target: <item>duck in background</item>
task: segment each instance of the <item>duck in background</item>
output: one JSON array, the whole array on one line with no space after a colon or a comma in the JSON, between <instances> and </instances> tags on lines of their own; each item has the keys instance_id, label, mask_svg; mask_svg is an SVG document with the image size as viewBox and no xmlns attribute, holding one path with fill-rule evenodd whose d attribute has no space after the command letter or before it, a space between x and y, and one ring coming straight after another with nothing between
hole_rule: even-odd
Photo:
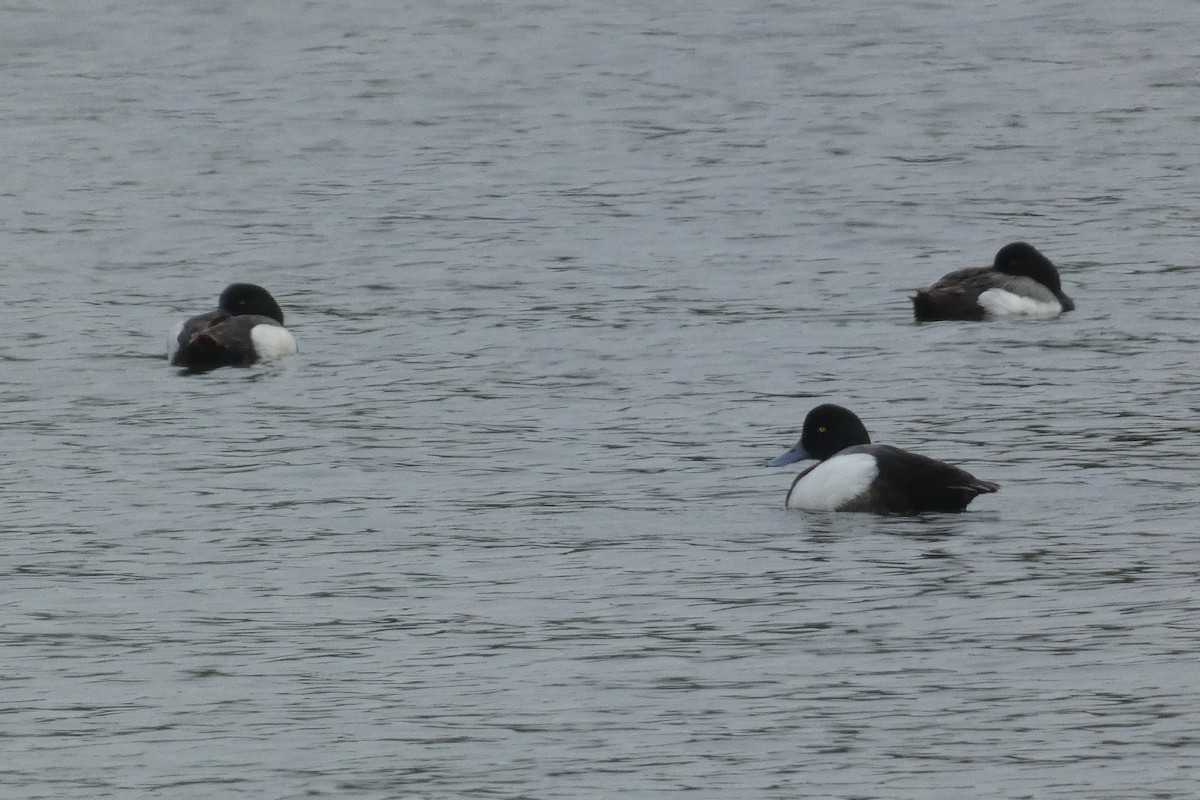
<instances>
[{"instance_id":1,"label":"duck in background","mask_svg":"<svg viewBox=\"0 0 1200 800\"><path fill-rule=\"evenodd\" d=\"M1024 242L1014 242L998 250L991 268L968 268L949 273L927 289L918 291L912 300L917 321L959 320L979 320L1009 317L1052 318L1076 308L1073 301L1063 292L1059 275L1053 263L1035 248Z\"/></svg>"},{"instance_id":2,"label":"duck in background","mask_svg":"<svg viewBox=\"0 0 1200 800\"><path fill-rule=\"evenodd\" d=\"M284 318L280 306L266 289L254 284L235 283L228 286L220 296L217 309L191 318L180 324L173 335L168 350L169 362L193 372L203 372L224 366L246 366L299 352L294 336L283 326Z\"/></svg>"},{"instance_id":3,"label":"duck in background","mask_svg":"<svg viewBox=\"0 0 1200 800\"><path fill-rule=\"evenodd\" d=\"M978 479L960 468L887 445L872 444L865 426L854 413L841 406L825 404L812 409L806 417L798 445L769 462L767 466L780 466L812 458L820 462L797 475L785 499L786 508L816 511L844 511L910 515L926 512L962 512L977 495L999 491L999 484Z\"/></svg>"}]
</instances>

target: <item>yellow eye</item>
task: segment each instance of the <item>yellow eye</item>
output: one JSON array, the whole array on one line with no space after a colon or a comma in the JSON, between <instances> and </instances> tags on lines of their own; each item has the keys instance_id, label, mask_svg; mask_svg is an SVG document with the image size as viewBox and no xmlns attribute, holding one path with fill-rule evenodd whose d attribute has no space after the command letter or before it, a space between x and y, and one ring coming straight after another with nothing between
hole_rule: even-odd
<instances>
[{"instance_id":1,"label":"yellow eye","mask_svg":"<svg viewBox=\"0 0 1200 800\"><path fill-rule=\"evenodd\" d=\"M819 426L818 428L818 432L821 433L825 433L826 431L826 427L824 426Z\"/></svg>"}]
</instances>

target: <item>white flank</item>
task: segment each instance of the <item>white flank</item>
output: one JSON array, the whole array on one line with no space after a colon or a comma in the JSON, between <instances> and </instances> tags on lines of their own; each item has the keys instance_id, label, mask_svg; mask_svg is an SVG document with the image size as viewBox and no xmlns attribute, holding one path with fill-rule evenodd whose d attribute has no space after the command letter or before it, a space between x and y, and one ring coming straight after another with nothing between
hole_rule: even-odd
<instances>
[{"instance_id":1,"label":"white flank","mask_svg":"<svg viewBox=\"0 0 1200 800\"><path fill-rule=\"evenodd\" d=\"M254 349L260 361L267 361L298 353L297 343L291 333L281 326L266 324L260 324L253 327L250 334Z\"/></svg>"},{"instance_id":2,"label":"white flank","mask_svg":"<svg viewBox=\"0 0 1200 800\"><path fill-rule=\"evenodd\" d=\"M172 360L179 347L178 338L183 328L184 322L180 320L173 328L170 334L170 338L168 342L167 353L167 357L168 361Z\"/></svg>"},{"instance_id":3,"label":"white flank","mask_svg":"<svg viewBox=\"0 0 1200 800\"><path fill-rule=\"evenodd\" d=\"M1021 316L1046 319L1055 317L1061 314L1063 309L1061 303L1051 296L1051 300L1042 300L1012 293L1003 289L991 288L979 294L978 302L989 317L998 317Z\"/></svg>"},{"instance_id":4,"label":"white flank","mask_svg":"<svg viewBox=\"0 0 1200 800\"><path fill-rule=\"evenodd\" d=\"M854 453L834 456L816 466L791 488L786 501L787 508L817 511L832 511L863 493L877 476L879 471L875 457L867 453Z\"/></svg>"}]
</instances>

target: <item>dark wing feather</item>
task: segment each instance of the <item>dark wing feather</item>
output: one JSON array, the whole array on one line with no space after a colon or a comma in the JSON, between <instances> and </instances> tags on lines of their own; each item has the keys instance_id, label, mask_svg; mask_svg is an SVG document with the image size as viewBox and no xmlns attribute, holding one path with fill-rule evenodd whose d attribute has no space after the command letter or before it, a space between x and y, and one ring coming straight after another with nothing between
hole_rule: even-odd
<instances>
[{"instance_id":1,"label":"dark wing feather","mask_svg":"<svg viewBox=\"0 0 1200 800\"><path fill-rule=\"evenodd\" d=\"M996 286L998 273L989 268L968 268L947 274L927 289L918 291L912 299L916 319L920 321L955 320L983 320L984 310L978 303L979 294Z\"/></svg>"},{"instance_id":2,"label":"dark wing feather","mask_svg":"<svg viewBox=\"0 0 1200 800\"><path fill-rule=\"evenodd\" d=\"M915 514L926 512L962 512L977 495L999 491L999 485L978 479L958 467L930 458L885 445L871 445L867 449L877 460L881 472L864 495L851 502L853 506L842 509L848 511L873 511L878 513Z\"/></svg>"},{"instance_id":3,"label":"dark wing feather","mask_svg":"<svg viewBox=\"0 0 1200 800\"><path fill-rule=\"evenodd\" d=\"M218 309L190 318L184 322L177 336L177 342L180 350L197 334L231 317L227 312Z\"/></svg>"},{"instance_id":4,"label":"dark wing feather","mask_svg":"<svg viewBox=\"0 0 1200 800\"><path fill-rule=\"evenodd\" d=\"M245 315L231 316L222 312L211 312L188 321L180 335L179 342L180 346L171 363L195 371L205 371L224 366L247 366L258 360L251 336L252 329L261 324L279 325L271 318L255 315Z\"/></svg>"}]
</instances>

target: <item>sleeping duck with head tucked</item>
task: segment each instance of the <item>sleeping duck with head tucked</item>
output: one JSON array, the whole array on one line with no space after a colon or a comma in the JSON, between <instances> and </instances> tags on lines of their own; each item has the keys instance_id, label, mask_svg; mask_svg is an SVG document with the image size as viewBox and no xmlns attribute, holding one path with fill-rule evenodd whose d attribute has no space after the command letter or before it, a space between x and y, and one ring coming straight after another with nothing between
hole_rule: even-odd
<instances>
[{"instance_id":1,"label":"sleeping duck with head tucked","mask_svg":"<svg viewBox=\"0 0 1200 800\"><path fill-rule=\"evenodd\" d=\"M1018 317L1049 319L1075 309L1074 302L1064 293L1058 272L1054 264L1034 247L1024 242L1014 242L998 250L991 268L970 268L951 272L926 289L918 291L912 298L915 318L919 321L962 320L978 320Z\"/></svg>"},{"instance_id":2,"label":"sleeping duck with head tucked","mask_svg":"<svg viewBox=\"0 0 1200 800\"><path fill-rule=\"evenodd\" d=\"M928 512L962 512L976 496L999 491L999 484L978 479L958 467L887 445L872 444L865 426L854 413L840 406L826 403L811 410L804 421L801 438L797 445L769 462L767 466L780 466L804 460L817 460L817 464L805 470L794 480L785 500L786 508L813 511L838 511L912 515Z\"/></svg>"},{"instance_id":3,"label":"sleeping duck with head tucked","mask_svg":"<svg viewBox=\"0 0 1200 800\"><path fill-rule=\"evenodd\" d=\"M283 312L271 294L261 286L247 283L233 283L221 293L216 309L191 318L177 326L168 347L168 358L171 365L183 367L192 372L206 372L222 366L245 366L275 359L298 352L295 338L283 325Z\"/></svg>"}]
</instances>

